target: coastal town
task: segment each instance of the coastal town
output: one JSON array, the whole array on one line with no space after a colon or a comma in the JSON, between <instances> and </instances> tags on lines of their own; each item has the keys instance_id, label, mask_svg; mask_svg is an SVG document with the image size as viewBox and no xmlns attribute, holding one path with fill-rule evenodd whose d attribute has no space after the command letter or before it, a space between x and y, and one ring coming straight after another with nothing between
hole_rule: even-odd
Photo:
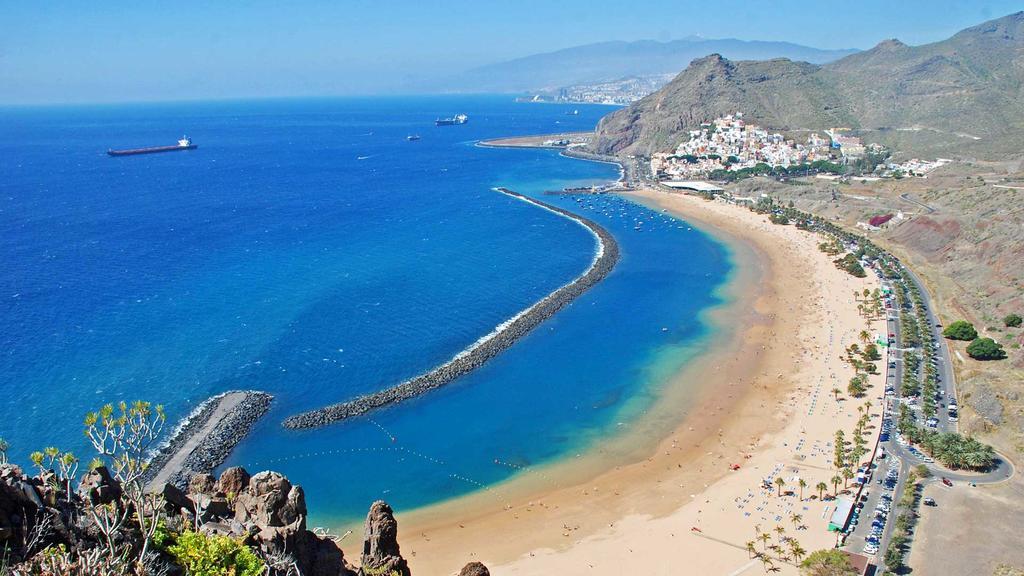
<instances>
[{"instance_id":1,"label":"coastal town","mask_svg":"<svg viewBox=\"0 0 1024 576\"><path fill-rule=\"evenodd\" d=\"M691 178L731 179L737 176L764 174L775 171L805 175L822 172L843 173L845 167L856 166L860 177L894 177L913 176L922 177L951 161L947 159L924 161L915 158L899 163L889 161L889 150L876 143L865 144L848 130L837 128L811 133L801 142L777 132L772 132L746 120L742 111L716 118L689 132L689 139L678 144L673 151L651 154L649 171L661 180L677 180Z\"/></svg>"},{"instance_id":2,"label":"coastal town","mask_svg":"<svg viewBox=\"0 0 1024 576\"><path fill-rule=\"evenodd\" d=\"M634 76L601 82L585 83L563 87L551 92L542 92L519 98L520 102L549 103L569 103L615 105L623 106L637 101L656 91L669 82L675 74L655 74Z\"/></svg>"}]
</instances>

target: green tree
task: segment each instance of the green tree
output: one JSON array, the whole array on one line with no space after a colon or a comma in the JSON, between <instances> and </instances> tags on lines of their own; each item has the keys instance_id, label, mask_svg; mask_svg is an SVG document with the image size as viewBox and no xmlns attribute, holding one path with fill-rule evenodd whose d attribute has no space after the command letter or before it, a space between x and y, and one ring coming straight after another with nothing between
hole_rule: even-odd
<instances>
[{"instance_id":1,"label":"green tree","mask_svg":"<svg viewBox=\"0 0 1024 576\"><path fill-rule=\"evenodd\" d=\"M966 341L975 340L978 336L977 332L972 324L964 320L957 320L947 326L943 331L943 336L950 339Z\"/></svg>"},{"instance_id":2,"label":"green tree","mask_svg":"<svg viewBox=\"0 0 1024 576\"><path fill-rule=\"evenodd\" d=\"M1006 358L1007 355L1001 344L988 337L974 339L967 347L967 352L973 358L979 360L997 360Z\"/></svg>"},{"instance_id":3,"label":"green tree","mask_svg":"<svg viewBox=\"0 0 1024 576\"><path fill-rule=\"evenodd\" d=\"M1020 327L1024 321L1020 315L1015 313L1012 313L1004 317L1003 322L1006 327Z\"/></svg>"},{"instance_id":4,"label":"green tree","mask_svg":"<svg viewBox=\"0 0 1024 576\"><path fill-rule=\"evenodd\" d=\"M822 549L811 553L800 563L800 571L802 576L856 576L857 572L846 553L838 549Z\"/></svg>"},{"instance_id":5,"label":"green tree","mask_svg":"<svg viewBox=\"0 0 1024 576\"><path fill-rule=\"evenodd\" d=\"M890 545L884 555L884 561L888 570L895 573L899 571L903 564L903 553L896 545Z\"/></svg>"}]
</instances>

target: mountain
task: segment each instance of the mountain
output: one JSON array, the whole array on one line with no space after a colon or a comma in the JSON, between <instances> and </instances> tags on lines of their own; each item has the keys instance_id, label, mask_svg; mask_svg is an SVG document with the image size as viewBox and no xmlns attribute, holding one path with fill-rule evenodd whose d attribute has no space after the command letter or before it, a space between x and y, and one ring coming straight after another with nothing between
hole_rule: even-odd
<instances>
[{"instance_id":1,"label":"mountain","mask_svg":"<svg viewBox=\"0 0 1024 576\"><path fill-rule=\"evenodd\" d=\"M856 52L855 50L823 50L786 42L746 41L731 39L708 39L691 37L667 42L645 40L632 42L614 41L591 44L525 57L472 69L445 81L444 90L491 92L515 92L557 89L569 85L608 81L626 77L677 73L695 58L718 53L734 59L761 59L781 57L817 63L829 62Z\"/></svg>"},{"instance_id":2,"label":"mountain","mask_svg":"<svg viewBox=\"0 0 1024 576\"><path fill-rule=\"evenodd\" d=\"M665 87L628 107L604 117L598 127L594 147L601 153L649 153L668 148L686 137L686 131L727 112L742 111L749 120L779 131L817 130L841 126L860 130L864 136L904 151L988 155L1019 150L1024 132L1024 11L963 30L945 41L912 47L895 40L885 40L873 48L821 65L784 59L761 61L731 61L718 54L696 60Z\"/></svg>"}]
</instances>

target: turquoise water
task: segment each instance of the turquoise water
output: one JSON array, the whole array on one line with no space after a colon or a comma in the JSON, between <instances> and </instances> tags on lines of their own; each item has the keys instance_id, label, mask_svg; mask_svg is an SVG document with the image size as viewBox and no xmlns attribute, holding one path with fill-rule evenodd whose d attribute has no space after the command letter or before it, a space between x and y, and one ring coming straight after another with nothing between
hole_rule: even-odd
<instances>
[{"instance_id":1,"label":"turquoise water","mask_svg":"<svg viewBox=\"0 0 1024 576\"><path fill-rule=\"evenodd\" d=\"M383 497L401 511L481 489L539 464L556 461L592 446L650 407L668 376L711 335L699 314L720 302L717 291L732 269L727 249L683 223L618 197L547 197L543 191L616 179L617 167L563 158L552 151L480 148L473 143L483 138L592 128L606 107L584 107L573 117L564 106L517 104L504 95L4 109L0 115L0 238L0 435L10 441L15 461L48 444L88 454L80 432L81 414L107 401L141 398L163 403L176 420L209 396L228 389L261 389L276 395L273 408L227 463L281 471L305 487L315 521L360 518L372 500ZM584 214L618 237L623 259L608 278L487 365L440 391L359 419L316 430L286 431L279 424L288 415L389 386L443 362L511 316L584 271L593 257L594 237L573 222L491 191L506 186ZM171 143L185 131L200 147L195 151L122 158L107 158L104 150ZM465 126L434 127L434 117L469 113Z\"/></svg>"}]
</instances>

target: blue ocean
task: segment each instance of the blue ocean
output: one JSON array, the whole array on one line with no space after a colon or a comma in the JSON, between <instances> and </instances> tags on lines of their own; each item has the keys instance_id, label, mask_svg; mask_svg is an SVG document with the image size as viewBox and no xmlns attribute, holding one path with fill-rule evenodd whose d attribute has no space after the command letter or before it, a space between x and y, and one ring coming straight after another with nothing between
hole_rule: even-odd
<instances>
[{"instance_id":1,"label":"blue ocean","mask_svg":"<svg viewBox=\"0 0 1024 576\"><path fill-rule=\"evenodd\" d=\"M51 445L74 450L85 462L91 458L80 429L83 414L107 402L141 399L163 404L175 422L213 394L232 389L259 389L275 395L272 409L226 464L281 471L305 488L314 523L344 523L361 517L376 498L404 511L481 490L542 465L592 450L636 421L656 403L671 374L704 348L714 332L703 313L724 301L720 290L733 270L728 249L687 224L616 196L551 196L544 192L616 180L617 166L565 158L550 150L494 149L475 145L480 139L593 128L610 107L578 107L516 103L506 95L284 100L0 109L0 436L9 441L11 458L26 465L29 452ZM580 213L607 228L618 239L623 257L609 277L476 372L422 398L322 429L289 432L280 422L292 414L388 387L444 362L510 317L586 270L595 252L595 238L574 222L491 190L501 185ZM193 151L113 158L105 150L172 144L184 133L199 146ZM465 126L434 127L434 118L468 113Z\"/></svg>"}]
</instances>

